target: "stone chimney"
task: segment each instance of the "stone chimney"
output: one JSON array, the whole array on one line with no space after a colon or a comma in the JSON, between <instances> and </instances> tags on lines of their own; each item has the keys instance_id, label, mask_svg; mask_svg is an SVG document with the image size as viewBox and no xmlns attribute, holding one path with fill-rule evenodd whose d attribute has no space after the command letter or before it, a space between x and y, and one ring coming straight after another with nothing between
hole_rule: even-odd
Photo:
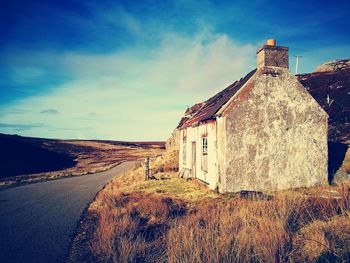
<instances>
[{"instance_id":1,"label":"stone chimney","mask_svg":"<svg viewBox=\"0 0 350 263\"><path fill-rule=\"evenodd\" d=\"M274 39L271 39L267 40L266 44L257 50L257 67L258 69L266 67L274 67L289 68L288 51L288 47L276 46L276 40Z\"/></svg>"}]
</instances>

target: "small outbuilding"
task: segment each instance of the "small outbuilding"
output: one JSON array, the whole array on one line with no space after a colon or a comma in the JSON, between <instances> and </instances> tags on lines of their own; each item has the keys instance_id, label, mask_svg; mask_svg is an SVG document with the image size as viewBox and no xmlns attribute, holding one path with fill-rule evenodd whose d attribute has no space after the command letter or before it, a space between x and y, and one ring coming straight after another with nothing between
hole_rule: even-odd
<instances>
[{"instance_id":1,"label":"small outbuilding","mask_svg":"<svg viewBox=\"0 0 350 263\"><path fill-rule=\"evenodd\" d=\"M235 82L219 93L202 103L196 105L187 117L180 122L179 128L179 176L184 177L192 177L205 183L212 189L216 189L220 192L235 192L243 190L261 191L316 186L327 182L327 164L328 156L327 145L328 115L306 90L289 70L288 61L288 47L275 46L275 40L268 40L267 44L257 50L257 68L248 73L245 77Z\"/></svg>"}]
</instances>

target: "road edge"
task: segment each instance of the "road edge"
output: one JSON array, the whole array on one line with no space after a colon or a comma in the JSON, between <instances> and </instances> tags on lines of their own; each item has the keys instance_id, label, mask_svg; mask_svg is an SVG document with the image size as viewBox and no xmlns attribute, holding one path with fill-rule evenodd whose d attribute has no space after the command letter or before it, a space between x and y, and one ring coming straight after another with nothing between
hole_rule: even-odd
<instances>
[{"instance_id":1,"label":"road edge","mask_svg":"<svg viewBox=\"0 0 350 263\"><path fill-rule=\"evenodd\" d=\"M96 262L95 258L91 258L91 254L80 250L84 247L82 244L89 240L95 229L96 225L95 222L97 221L97 217L87 211L90 206L92 202L93 203L100 192L104 190L111 182L114 177L109 181L105 184L95 195L92 199L87 205L84 209L76 225L75 230L70 243L68 247L68 252L65 258L65 263L92 262ZM126 161L122 162L117 166L130 162L134 162L134 164L128 171L133 169L140 163L140 159L135 161ZM127 171L119 175L120 177L127 172ZM83 257L83 260L76 260L79 258Z\"/></svg>"}]
</instances>

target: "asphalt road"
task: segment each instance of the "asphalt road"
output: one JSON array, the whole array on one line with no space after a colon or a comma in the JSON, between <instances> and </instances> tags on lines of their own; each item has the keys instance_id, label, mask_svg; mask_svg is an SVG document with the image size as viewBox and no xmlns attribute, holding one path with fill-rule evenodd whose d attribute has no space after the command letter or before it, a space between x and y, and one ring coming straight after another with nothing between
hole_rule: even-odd
<instances>
[{"instance_id":1,"label":"asphalt road","mask_svg":"<svg viewBox=\"0 0 350 263\"><path fill-rule=\"evenodd\" d=\"M71 242L75 233L78 222L83 211L92 200L98 191L115 176L123 173L132 168L136 162L126 162L108 171L79 177L74 177L39 183L26 185L0 190L0 262L24 262L65 262Z\"/></svg>"}]
</instances>

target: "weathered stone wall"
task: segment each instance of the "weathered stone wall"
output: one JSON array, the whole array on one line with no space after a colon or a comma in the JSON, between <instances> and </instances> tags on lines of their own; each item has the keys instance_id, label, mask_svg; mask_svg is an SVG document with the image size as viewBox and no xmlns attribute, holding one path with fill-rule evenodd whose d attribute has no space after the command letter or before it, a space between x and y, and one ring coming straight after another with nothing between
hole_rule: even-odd
<instances>
[{"instance_id":1,"label":"weathered stone wall","mask_svg":"<svg viewBox=\"0 0 350 263\"><path fill-rule=\"evenodd\" d=\"M223 113L224 124L219 126L218 137L219 148L225 143L226 150L219 150L219 176L226 181L221 184L221 192L233 192L243 190L274 190L298 187L307 187L327 183L327 115L317 103L304 89L294 76L286 68L260 68L256 73L235 96ZM219 135L222 131L226 135Z\"/></svg>"},{"instance_id":2,"label":"weathered stone wall","mask_svg":"<svg viewBox=\"0 0 350 263\"><path fill-rule=\"evenodd\" d=\"M172 133L171 135L166 142L165 146L167 151L172 150L179 150L180 132L180 130L176 128Z\"/></svg>"},{"instance_id":3,"label":"weathered stone wall","mask_svg":"<svg viewBox=\"0 0 350 263\"><path fill-rule=\"evenodd\" d=\"M289 66L288 51L288 47L274 46L263 45L257 52L257 68L259 69L268 66L279 67L284 68L288 68Z\"/></svg>"}]
</instances>

